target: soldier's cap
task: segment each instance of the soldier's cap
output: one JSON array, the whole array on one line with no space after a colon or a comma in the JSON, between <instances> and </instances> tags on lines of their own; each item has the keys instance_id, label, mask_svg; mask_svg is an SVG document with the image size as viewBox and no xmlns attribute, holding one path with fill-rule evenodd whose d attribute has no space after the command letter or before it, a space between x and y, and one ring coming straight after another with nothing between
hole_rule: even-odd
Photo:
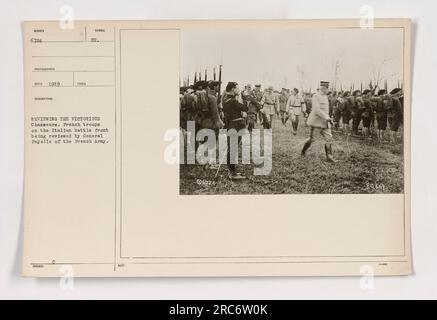
<instances>
[{"instance_id":1,"label":"soldier's cap","mask_svg":"<svg viewBox=\"0 0 437 320\"><path fill-rule=\"evenodd\" d=\"M260 88L262 86L260 84L256 84L255 87Z\"/></svg>"},{"instance_id":2,"label":"soldier's cap","mask_svg":"<svg viewBox=\"0 0 437 320\"><path fill-rule=\"evenodd\" d=\"M343 94L343 97L346 97L350 95L350 92L349 91L345 91Z\"/></svg>"},{"instance_id":3,"label":"soldier's cap","mask_svg":"<svg viewBox=\"0 0 437 320\"><path fill-rule=\"evenodd\" d=\"M292 89L297 93L299 93L299 90L296 88Z\"/></svg>"},{"instance_id":4,"label":"soldier's cap","mask_svg":"<svg viewBox=\"0 0 437 320\"><path fill-rule=\"evenodd\" d=\"M402 90L400 88L396 88L394 89L389 93L393 95L394 94L396 94Z\"/></svg>"},{"instance_id":5,"label":"soldier's cap","mask_svg":"<svg viewBox=\"0 0 437 320\"><path fill-rule=\"evenodd\" d=\"M325 81L321 81L320 83L320 87L330 88L329 87L329 82Z\"/></svg>"},{"instance_id":6,"label":"soldier's cap","mask_svg":"<svg viewBox=\"0 0 437 320\"><path fill-rule=\"evenodd\" d=\"M228 82L228 83L225 90L227 91L231 91L233 89L238 86L238 83L236 82Z\"/></svg>"},{"instance_id":7,"label":"soldier's cap","mask_svg":"<svg viewBox=\"0 0 437 320\"><path fill-rule=\"evenodd\" d=\"M360 90L356 90L353 92L353 96L355 96L359 93L361 93L361 91Z\"/></svg>"},{"instance_id":8,"label":"soldier's cap","mask_svg":"<svg viewBox=\"0 0 437 320\"><path fill-rule=\"evenodd\" d=\"M207 81L199 80L201 81L197 81L194 85L193 87L195 90L204 89L206 87L207 83Z\"/></svg>"},{"instance_id":9,"label":"soldier's cap","mask_svg":"<svg viewBox=\"0 0 437 320\"><path fill-rule=\"evenodd\" d=\"M215 80L212 80L208 81L208 87L211 89L213 89L220 84L220 82Z\"/></svg>"},{"instance_id":10,"label":"soldier's cap","mask_svg":"<svg viewBox=\"0 0 437 320\"><path fill-rule=\"evenodd\" d=\"M283 91L287 91L287 89L286 88L282 88Z\"/></svg>"},{"instance_id":11,"label":"soldier's cap","mask_svg":"<svg viewBox=\"0 0 437 320\"><path fill-rule=\"evenodd\" d=\"M384 89L380 89L378 92L378 96L380 96L385 94L388 92Z\"/></svg>"},{"instance_id":12,"label":"soldier's cap","mask_svg":"<svg viewBox=\"0 0 437 320\"><path fill-rule=\"evenodd\" d=\"M368 89L367 89L365 90L364 90L362 94L364 94L364 95L369 93L372 91Z\"/></svg>"},{"instance_id":13,"label":"soldier's cap","mask_svg":"<svg viewBox=\"0 0 437 320\"><path fill-rule=\"evenodd\" d=\"M187 89L187 87L180 87L180 93L184 93Z\"/></svg>"}]
</instances>

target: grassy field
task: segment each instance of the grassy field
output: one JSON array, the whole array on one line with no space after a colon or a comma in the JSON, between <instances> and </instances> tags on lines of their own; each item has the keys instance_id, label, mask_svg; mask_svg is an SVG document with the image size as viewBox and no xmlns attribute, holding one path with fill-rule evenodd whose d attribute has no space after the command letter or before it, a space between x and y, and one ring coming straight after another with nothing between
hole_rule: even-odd
<instances>
[{"instance_id":1,"label":"grassy field","mask_svg":"<svg viewBox=\"0 0 437 320\"><path fill-rule=\"evenodd\" d=\"M216 171L201 165L180 165L180 194L336 194L403 193L404 178L403 157L403 145L401 140L396 146L386 143L381 145L373 141L365 140L360 137L349 137L347 140L345 135L334 132L333 155L339 161L335 163L328 163L325 159L323 139L316 135L316 140L308 151L306 157L301 157L300 153L303 144L309 134L309 128L302 123L296 136L292 135L291 122L285 128L279 119L274 119L273 128L273 168L271 174L267 176L253 176L254 165L237 165L237 171L245 175L246 179L239 181L232 181L228 179L229 172L226 165L222 166L216 179Z\"/></svg>"}]
</instances>

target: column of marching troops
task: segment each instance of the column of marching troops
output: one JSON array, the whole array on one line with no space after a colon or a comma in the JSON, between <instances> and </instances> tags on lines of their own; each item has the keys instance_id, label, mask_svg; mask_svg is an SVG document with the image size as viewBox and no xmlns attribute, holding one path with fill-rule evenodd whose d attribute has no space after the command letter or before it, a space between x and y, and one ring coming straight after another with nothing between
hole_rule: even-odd
<instances>
[{"instance_id":1,"label":"column of marching troops","mask_svg":"<svg viewBox=\"0 0 437 320\"><path fill-rule=\"evenodd\" d=\"M300 92L296 87L292 90L285 88L278 92L271 86L263 90L259 84L254 86L246 85L241 92L236 82L229 82L222 94L219 81L210 81L198 81L193 85L180 88L180 124L182 129L187 129L187 121L195 121L196 130L206 128L217 130L223 128L240 130L246 127L250 133L258 124L266 129L271 129L275 117L279 119L284 127L290 119L293 135L297 134L299 124L303 123L311 128L310 136L302 151L303 156L313 140L313 132L318 128L325 141L325 149L328 162L335 162L332 153L331 145L332 139L331 129L349 136L359 137L363 139L375 140L380 143L387 141L393 144L397 143L397 132L403 121L403 94L402 89L396 88L389 92L385 89L370 88L365 90L345 91L338 92L329 89L329 82L322 81L316 93ZM235 165L230 164L228 154L228 166L231 173L230 177L235 179L242 178L235 171Z\"/></svg>"}]
</instances>

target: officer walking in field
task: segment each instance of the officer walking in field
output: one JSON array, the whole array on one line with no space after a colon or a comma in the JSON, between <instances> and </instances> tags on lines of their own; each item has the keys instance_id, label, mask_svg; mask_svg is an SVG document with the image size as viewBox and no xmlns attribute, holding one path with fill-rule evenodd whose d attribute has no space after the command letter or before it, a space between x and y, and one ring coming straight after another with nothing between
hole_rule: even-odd
<instances>
[{"instance_id":1,"label":"officer walking in field","mask_svg":"<svg viewBox=\"0 0 437 320\"><path fill-rule=\"evenodd\" d=\"M263 106L261 111L263 116L263 124L265 129L271 129L272 127L273 117L275 113L275 111L279 106L279 100L277 96L273 91L273 86L269 86L267 91L264 94L261 101L261 105Z\"/></svg>"},{"instance_id":2,"label":"officer walking in field","mask_svg":"<svg viewBox=\"0 0 437 320\"><path fill-rule=\"evenodd\" d=\"M314 132L318 130L323 137L325 141L325 149L326 157L328 162L336 162L332 154L332 135L330 127L332 124L332 120L329 115L329 103L327 94L329 89L329 82L322 81L320 84L320 90L313 96L312 101L312 110L308 118L308 124L310 127L310 137L305 143L301 153L302 156L305 156L307 151L310 147L314 139Z\"/></svg>"},{"instance_id":3,"label":"officer walking in field","mask_svg":"<svg viewBox=\"0 0 437 320\"><path fill-rule=\"evenodd\" d=\"M305 113L305 102L303 98L299 95L299 90L296 88L294 88L292 93L289 98L287 102L287 107L291 116L292 125L293 129L293 134L296 135L298 129L300 117Z\"/></svg>"}]
</instances>

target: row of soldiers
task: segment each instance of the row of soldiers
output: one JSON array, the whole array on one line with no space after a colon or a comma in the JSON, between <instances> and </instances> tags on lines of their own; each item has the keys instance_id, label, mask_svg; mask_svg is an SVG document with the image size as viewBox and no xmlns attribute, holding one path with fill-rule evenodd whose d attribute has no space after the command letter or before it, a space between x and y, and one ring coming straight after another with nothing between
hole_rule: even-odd
<instances>
[{"instance_id":1,"label":"row of soldiers","mask_svg":"<svg viewBox=\"0 0 437 320\"><path fill-rule=\"evenodd\" d=\"M372 139L372 131L376 131L377 138L379 142L384 141L384 134L388 128L390 133L389 138L390 142L397 143L397 132L403 121L403 94L401 88L395 88L389 93L384 89L380 89L376 94L376 90L367 89L362 92L358 89L352 93L348 92L338 93L330 93L328 96L330 107L330 113L334 122L334 128L338 130L342 127L343 131L347 134L359 135L359 128L362 123L362 136Z\"/></svg>"},{"instance_id":2,"label":"row of soldiers","mask_svg":"<svg viewBox=\"0 0 437 320\"><path fill-rule=\"evenodd\" d=\"M281 119L282 122L285 126L290 116L292 120L293 134L296 136L299 122L299 118L304 116L311 111L311 95L300 96L298 88L294 88L292 92L283 87L281 92L275 91L271 85L262 93L260 85L255 85L255 89L252 90L251 85L246 85L244 90L242 93L242 100L247 103L249 107L248 123L249 131L254 125L258 117L260 123L265 128L271 128L274 115Z\"/></svg>"},{"instance_id":3,"label":"row of soldiers","mask_svg":"<svg viewBox=\"0 0 437 320\"><path fill-rule=\"evenodd\" d=\"M329 91L327 95L329 103L329 116L332 117L334 130L338 131L341 129L345 134L350 135L359 136L361 126L362 137L372 139L372 133L375 132L379 142L383 142L385 133L389 128L389 141L396 144L397 136L397 132L403 120L403 94L401 88L395 88L389 93L384 89L380 89L377 93L375 89L367 89L363 91L359 90L342 92ZM284 126L290 117L294 136L296 134L301 118L306 119L311 112L312 106L312 99L315 94L307 93L301 94L297 88L291 90L284 88L280 92L274 91L274 95L270 95L272 88L270 87L264 96L270 105L274 105L274 110L269 107L267 113L271 117L275 113ZM250 96L251 88L248 84L242 94L244 99L245 96ZM261 92L255 89L254 93Z\"/></svg>"},{"instance_id":4,"label":"row of soldiers","mask_svg":"<svg viewBox=\"0 0 437 320\"><path fill-rule=\"evenodd\" d=\"M383 142L385 138L385 132L389 129L389 141L395 143L397 139L397 132L403 120L403 94L400 88L393 89L389 94L384 88L378 91L371 89L340 92L328 91L329 109L329 114L333 121L334 130L341 130L348 135L360 136L360 128L363 137L371 139L374 132L379 142ZM284 88L279 92L274 90L272 86L263 91L260 85L246 85L237 98L240 102L247 105L246 122L250 132L257 123L268 129L272 127L273 118L275 114L284 126L291 119L293 134L296 135L301 118L306 119L311 111L313 93L300 93L296 87L292 90ZM182 87L180 95L181 109L181 123L182 127L188 121L196 121L197 127L216 128L211 122L224 122L223 101L226 97L226 91L219 96L219 83L215 81L199 81L189 87ZM219 99L216 106L210 107L210 100L208 92Z\"/></svg>"},{"instance_id":5,"label":"row of soldiers","mask_svg":"<svg viewBox=\"0 0 437 320\"><path fill-rule=\"evenodd\" d=\"M237 82L229 82L224 93L220 95L220 83L216 81L198 81L192 86L180 88L180 116L181 128L186 130L188 121L194 121L195 125L196 131L206 128L216 130L226 127L228 129L234 129L238 131L247 127L250 133L258 122L264 129L271 129L274 115L281 115L284 125L291 111L293 116L292 121L295 135L300 117L311 112L312 97L300 98L298 89L294 89L290 95L288 91L285 100L285 88L280 96L271 86L263 91L260 85L255 85L253 89L250 85L246 85L241 93ZM227 162L230 173L229 177L234 180L245 178L236 172L235 160L233 163L230 158L231 153L229 149L227 155ZM302 110L302 105L306 105L305 110ZM229 140L228 149L232 145ZM240 141L241 136L237 137Z\"/></svg>"},{"instance_id":6,"label":"row of soldiers","mask_svg":"<svg viewBox=\"0 0 437 320\"><path fill-rule=\"evenodd\" d=\"M323 81L315 94L301 94L297 88L291 91L283 88L281 92L276 92L270 85L264 92L258 84L253 88L247 84L241 93L237 82L229 82L224 93L220 95L220 83L216 81L198 81L192 86L180 88L180 114L181 128L186 129L187 121L195 121L197 131L204 128L216 130L223 128L240 130L246 127L251 132L257 123L268 129L272 128L273 119L275 115L286 125L288 119L291 118L293 132L296 136L301 117L306 119L307 125L311 127L310 136L306 142L302 151L303 157L314 139L314 132L318 130L325 139L325 149L328 162L335 162L332 153L332 140L331 127L337 130L341 129L347 134L359 135L359 127L362 122L362 133L364 137L371 137L372 129L376 128L378 140L382 142L388 125L391 142L396 143L396 134L403 120L403 98L401 89L397 88L388 93L384 88L375 93L376 89L370 90L337 93L330 91L328 82ZM241 178L228 157L228 164L231 179L237 179Z\"/></svg>"},{"instance_id":7,"label":"row of soldiers","mask_svg":"<svg viewBox=\"0 0 437 320\"><path fill-rule=\"evenodd\" d=\"M307 116L311 110L311 94L300 95L299 90L295 88L291 93L288 89L283 88L280 93L270 86L263 90L259 84L255 85L253 89L250 84L245 86L243 91L239 92L236 98L239 102L247 106L248 111L244 113L247 126L250 132L258 124L267 129L271 129L274 116L280 117L284 125L291 116L292 120L294 134L296 134L299 121L299 118ZM219 91L219 82L211 80L212 81L199 81L190 86L180 88L180 117L182 129L186 126L187 121L195 121L197 127L206 128L213 128L220 125L219 121L225 122L225 116L223 112L224 101L229 94L226 89L222 95ZM215 122L216 126L212 123Z\"/></svg>"},{"instance_id":8,"label":"row of soldiers","mask_svg":"<svg viewBox=\"0 0 437 320\"><path fill-rule=\"evenodd\" d=\"M361 133L364 138L372 139L373 132L375 132L379 142L383 142L385 133L389 128L389 141L396 144L397 138L397 132L403 120L403 96L402 89L396 88L389 93L384 89L380 89L376 94L376 89L356 90L351 93L350 91L342 92L328 91L327 95L329 103L329 116L332 117L334 130L339 131L340 127L345 134L350 135L359 136L361 127ZM275 113L285 126L290 117L294 136L296 136L301 117L305 119L311 114L312 105L312 99L315 94L307 93L301 94L297 88L290 90L283 87L281 92L273 91L272 87L269 87L264 95L259 93L261 92L257 87L252 92L249 84L242 93L243 100L247 97L251 97L251 92L260 100L262 105L261 122L263 119L262 114L267 114L270 118L265 123L271 124L273 115ZM249 118L249 127L251 127L254 120ZM268 107L266 108L264 102L268 102ZM253 108L255 112L255 106Z\"/></svg>"}]
</instances>

